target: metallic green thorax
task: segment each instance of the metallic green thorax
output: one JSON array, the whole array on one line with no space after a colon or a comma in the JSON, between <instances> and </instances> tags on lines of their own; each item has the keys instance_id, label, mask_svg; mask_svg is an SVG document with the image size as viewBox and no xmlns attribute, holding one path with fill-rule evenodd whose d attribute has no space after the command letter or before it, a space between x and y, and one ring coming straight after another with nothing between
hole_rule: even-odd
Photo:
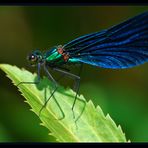
<instances>
[{"instance_id":1,"label":"metallic green thorax","mask_svg":"<svg viewBox=\"0 0 148 148\"><path fill-rule=\"evenodd\" d=\"M51 50L46 52L43 57L48 65L53 67L56 66L63 65L65 62L63 59L62 55L58 53L56 48L52 49Z\"/></svg>"},{"instance_id":2,"label":"metallic green thorax","mask_svg":"<svg viewBox=\"0 0 148 148\"><path fill-rule=\"evenodd\" d=\"M71 63L77 63L78 62L77 59L73 58L70 57L67 62L64 61L63 56L62 54L58 53L56 48L55 48L53 49L52 49L44 54L44 56L43 56L45 60L49 65L54 66L61 66L66 63L70 64Z\"/></svg>"},{"instance_id":3,"label":"metallic green thorax","mask_svg":"<svg viewBox=\"0 0 148 148\"><path fill-rule=\"evenodd\" d=\"M50 54L49 52L49 56L47 52L45 55L46 62L47 61L49 62L54 61L62 57L62 55L58 53L56 49L54 49Z\"/></svg>"}]
</instances>

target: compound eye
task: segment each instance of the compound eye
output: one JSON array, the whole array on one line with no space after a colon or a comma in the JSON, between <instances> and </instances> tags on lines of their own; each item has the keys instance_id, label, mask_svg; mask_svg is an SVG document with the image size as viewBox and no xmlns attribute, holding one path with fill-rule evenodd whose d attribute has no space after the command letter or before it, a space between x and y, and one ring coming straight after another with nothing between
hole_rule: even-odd
<instances>
[{"instance_id":1,"label":"compound eye","mask_svg":"<svg viewBox=\"0 0 148 148\"><path fill-rule=\"evenodd\" d=\"M29 57L29 61L34 62L37 60L36 56L33 54L32 53Z\"/></svg>"},{"instance_id":2,"label":"compound eye","mask_svg":"<svg viewBox=\"0 0 148 148\"><path fill-rule=\"evenodd\" d=\"M31 56L31 61L36 61L36 56L32 55Z\"/></svg>"}]
</instances>

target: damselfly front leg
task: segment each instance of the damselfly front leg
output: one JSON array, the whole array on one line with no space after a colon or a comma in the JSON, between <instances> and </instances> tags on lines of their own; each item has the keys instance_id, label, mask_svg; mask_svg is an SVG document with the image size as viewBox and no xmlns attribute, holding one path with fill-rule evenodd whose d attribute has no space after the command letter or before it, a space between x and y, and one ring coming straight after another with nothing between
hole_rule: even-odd
<instances>
[{"instance_id":1,"label":"damselfly front leg","mask_svg":"<svg viewBox=\"0 0 148 148\"><path fill-rule=\"evenodd\" d=\"M26 81L18 83L17 86L17 87L22 84L39 84L40 82L40 73L41 65L42 64L38 63L37 68L37 81L31 82L24 82Z\"/></svg>"},{"instance_id":2,"label":"damselfly front leg","mask_svg":"<svg viewBox=\"0 0 148 148\"><path fill-rule=\"evenodd\" d=\"M50 97L47 99L42 107L39 112L39 117L41 114L41 112L48 102L53 95L57 89L57 84L53 77L51 75L48 71L47 67L46 67L44 63L44 69L47 74L48 78L53 82L55 88L52 93ZM24 82L26 81L18 83L17 86L19 86L23 84L36 84L36 85L40 83L41 78L40 77L41 63L38 63L37 66L37 81L31 82ZM64 113L59 104L56 100L55 98L55 101L60 110L62 114L62 118L59 119L63 119L65 117Z\"/></svg>"}]
</instances>

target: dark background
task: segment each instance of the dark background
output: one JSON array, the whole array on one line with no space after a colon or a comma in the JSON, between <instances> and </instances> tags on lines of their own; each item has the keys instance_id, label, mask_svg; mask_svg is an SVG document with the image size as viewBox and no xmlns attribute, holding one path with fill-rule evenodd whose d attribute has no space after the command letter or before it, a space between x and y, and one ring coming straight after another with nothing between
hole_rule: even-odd
<instances>
[{"instance_id":1,"label":"dark background","mask_svg":"<svg viewBox=\"0 0 148 148\"><path fill-rule=\"evenodd\" d=\"M73 39L82 35L102 30L117 24L129 18L148 10L148 6L60 6L28 6L24 7L16 6L0 6L0 63L6 63L20 67L23 67L33 72L36 70L28 66L26 59L26 55L36 48L40 48L42 50L46 50L51 48L56 45L62 44L62 45ZM108 112L110 115L117 124L120 124L128 139L132 141L137 141L148 142L148 67L147 63L134 68L122 70L115 70L98 68L88 65L84 66L81 76L81 81L80 94L83 94L87 100L92 99L95 105L100 105L106 115ZM44 127L40 126L39 123L41 122L35 114L29 110L30 108L28 104L24 103L24 99L20 94L17 89L5 75L4 72L0 71L0 142L6 142L31 141L36 142L55 141L54 137L48 136L48 130ZM64 78L65 86L71 86L72 82L71 80ZM77 67L71 67L77 72Z\"/></svg>"}]
</instances>

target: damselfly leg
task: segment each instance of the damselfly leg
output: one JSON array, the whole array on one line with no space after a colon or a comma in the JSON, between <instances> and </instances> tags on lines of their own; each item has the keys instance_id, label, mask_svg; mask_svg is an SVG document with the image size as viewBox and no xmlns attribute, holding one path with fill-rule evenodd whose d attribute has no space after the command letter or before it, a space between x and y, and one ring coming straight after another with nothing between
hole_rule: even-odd
<instances>
[{"instance_id":1,"label":"damselfly leg","mask_svg":"<svg viewBox=\"0 0 148 148\"><path fill-rule=\"evenodd\" d=\"M18 83L17 86L17 87L22 84L39 84L40 82L40 73L41 65L42 64L38 63L37 68L37 81L31 82L24 82L26 81Z\"/></svg>"},{"instance_id":2,"label":"damselfly leg","mask_svg":"<svg viewBox=\"0 0 148 148\"><path fill-rule=\"evenodd\" d=\"M61 120L65 117L65 115L62 109L54 96L54 94L56 91L58 87L57 83L50 73L49 74L48 68L45 64L44 66L44 69L48 77L48 79L52 81L54 85L54 89L51 94L49 98L47 99L42 107L39 112L39 116L40 116L42 111L46 106L48 102L52 97L53 96L56 103L60 110L62 114L62 117L58 119Z\"/></svg>"},{"instance_id":3,"label":"damselfly leg","mask_svg":"<svg viewBox=\"0 0 148 148\"><path fill-rule=\"evenodd\" d=\"M73 104L72 103L72 108L71 108L73 113L73 117L75 120L74 108L77 98L78 92L79 94L80 82L80 76L81 70L82 72L82 66L83 66L81 63L79 73L78 75L76 75L67 71L65 71L61 69L57 68L53 68L53 70L63 74L73 79L74 79L75 83L74 85L74 89L76 92L76 93ZM83 112L85 108L86 102L83 100L79 100L84 103L84 106L81 113L80 114L76 119L75 122L79 119Z\"/></svg>"},{"instance_id":4,"label":"damselfly leg","mask_svg":"<svg viewBox=\"0 0 148 148\"><path fill-rule=\"evenodd\" d=\"M46 72L49 80L50 79L53 83L55 88L51 94L51 96L47 99L42 107L39 112L39 117L41 114L41 112L48 102L53 95L54 93L57 89L57 84L53 77L51 75L48 71L46 66L44 64L44 69ZM41 64L39 63L38 62L37 69L37 81L31 82L24 82L26 81L18 83L17 86L19 86L23 84L36 84L36 85L40 83L41 78L40 77ZM62 109L59 104L54 97L55 102L59 108L62 114L62 116L59 120L63 119L65 116L65 115Z\"/></svg>"}]
</instances>

